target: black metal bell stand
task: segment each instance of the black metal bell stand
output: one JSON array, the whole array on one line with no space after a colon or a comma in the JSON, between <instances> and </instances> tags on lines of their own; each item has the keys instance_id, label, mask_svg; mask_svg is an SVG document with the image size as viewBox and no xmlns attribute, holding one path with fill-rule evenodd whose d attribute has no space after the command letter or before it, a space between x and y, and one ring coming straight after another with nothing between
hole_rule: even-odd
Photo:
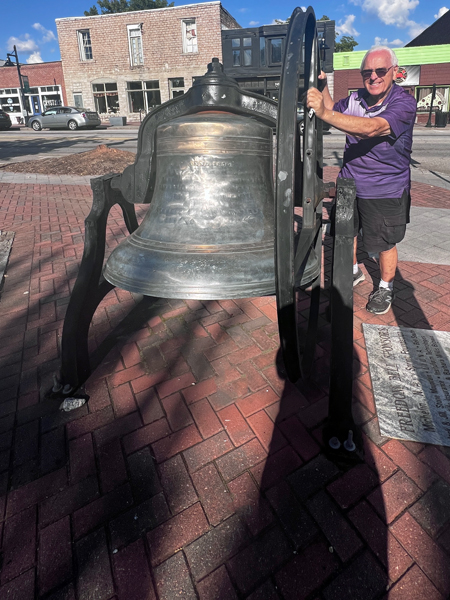
<instances>
[{"instance_id":1,"label":"black metal bell stand","mask_svg":"<svg viewBox=\"0 0 450 600\"><path fill-rule=\"evenodd\" d=\"M320 273L322 245L323 157L322 122L304 106L304 132L302 137L296 124L299 90L303 92L302 99L310 87L319 87L320 61L314 11L310 6L305 13L298 7L292 14L288 32L280 87L276 176L276 265L278 320L281 347L288 378L293 382L309 376L313 364L320 302ZM342 464L359 462L362 455L362 440L352 415L353 351L353 217L356 189L353 180L339 179L337 186L331 284L331 351L329 409L328 421L324 430L324 440L327 453ZM311 299L306 339L301 339L297 319L296 288L310 287ZM294 232L294 209L296 205L302 206L302 224L297 241Z\"/></svg>"}]
</instances>

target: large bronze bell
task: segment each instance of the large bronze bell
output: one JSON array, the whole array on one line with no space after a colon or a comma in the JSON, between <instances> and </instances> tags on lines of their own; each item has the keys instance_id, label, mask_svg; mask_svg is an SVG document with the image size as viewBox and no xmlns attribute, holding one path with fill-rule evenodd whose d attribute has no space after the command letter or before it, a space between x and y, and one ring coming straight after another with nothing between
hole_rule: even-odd
<instances>
[{"instance_id":1,"label":"large bronze bell","mask_svg":"<svg viewBox=\"0 0 450 600\"><path fill-rule=\"evenodd\" d=\"M205 76L196 80L188 93L171 100L148 114L140 127L136 162L119 175L112 174L92 180L93 206L86 220L84 253L65 317L61 347L61 368L49 397L66 397L83 384L116 339L122 339L131 323L135 328L159 312L159 297L221 299L276 294L280 344L287 377L294 382L312 371L319 315L322 230L322 130L314 114L305 116L303 135L297 126L298 104L308 87L318 87L320 67L316 21L312 7L304 11L297 7L292 14L286 40L278 105L266 97L240 89L236 81L225 75L217 58L212 59ZM336 225L331 284L331 339L330 418L323 435L330 452L343 461L355 462L355 449L362 444L356 437L353 450L346 447L357 429L352 416L352 356L353 348L352 269L353 255L352 212L356 190L353 181L340 179L336 196ZM90 323L99 304L114 286L152 296L148 301L140 302L90 356L88 339ZM103 272L108 211L118 203L130 235L112 253ZM306 331L298 322L297 287L311 287ZM147 214L139 227L133 205L151 203ZM277 132L277 156L274 182L272 160L274 126Z\"/></svg>"},{"instance_id":2,"label":"large bronze bell","mask_svg":"<svg viewBox=\"0 0 450 600\"><path fill-rule=\"evenodd\" d=\"M272 173L273 135L272 128L254 119L226 112L206 111L177 118L159 126L156 130L153 168L156 174L153 197L148 211L139 228L113 251L106 264L104 276L111 284L129 291L157 297L188 299L217 299L257 296L275 294L274 256L274 202Z\"/></svg>"}]
</instances>

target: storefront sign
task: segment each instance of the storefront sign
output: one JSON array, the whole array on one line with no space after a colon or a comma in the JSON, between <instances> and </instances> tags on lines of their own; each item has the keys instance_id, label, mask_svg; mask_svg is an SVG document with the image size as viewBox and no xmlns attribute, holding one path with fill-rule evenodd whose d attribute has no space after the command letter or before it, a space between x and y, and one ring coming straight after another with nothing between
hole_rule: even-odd
<instances>
[{"instance_id":1,"label":"storefront sign","mask_svg":"<svg viewBox=\"0 0 450 600\"><path fill-rule=\"evenodd\" d=\"M381 435L419 442L450 446L450 332L445 332L393 327L381 325L363 324L363 328L376 407Z\"/></svg>"},{"instance_id":2,"label":"storefront sign","mask_svg":"<svg viewBox=\"0 0 450 600\"><path fill-rule=\"evenodd\" d=\"M420 66L415 65L413 66L399 66L396 78L396 83L401 86L414 86L419 85L420 77Z\"/></svg>"}]
</instances>

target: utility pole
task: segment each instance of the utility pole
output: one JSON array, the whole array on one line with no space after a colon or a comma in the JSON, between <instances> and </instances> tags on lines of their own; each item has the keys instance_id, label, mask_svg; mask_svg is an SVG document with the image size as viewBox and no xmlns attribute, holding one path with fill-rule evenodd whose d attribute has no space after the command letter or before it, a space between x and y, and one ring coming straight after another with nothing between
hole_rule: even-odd
<instances>
[{"instance_id":1,"label":"utility pole","mask_svg":"<svg viewBox=\"0 0 450 600\"><path fill-rule=\"evenodd\" d=\"M21 92L22 105L24 110L26 111L26 115L21 115L25 117L25 124L27 124L29 116L28 111L26 106L25 97L22 78L20 71L20 66L16 47L14 44L12 53L7 53L7 59L4 65L6 67L8 67L16 65L18 74L19 81ZM12 62L11 57L15 57L15 63Z\"/></svg>"}]
</instances>

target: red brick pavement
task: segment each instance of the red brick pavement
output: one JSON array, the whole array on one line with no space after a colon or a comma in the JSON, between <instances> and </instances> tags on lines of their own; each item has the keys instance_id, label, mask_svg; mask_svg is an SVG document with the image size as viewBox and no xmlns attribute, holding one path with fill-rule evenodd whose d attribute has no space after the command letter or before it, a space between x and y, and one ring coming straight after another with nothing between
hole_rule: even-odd
<instances>
[{"instance_id":1,"label":"red brick pavement","mask_svg":"<svg viewBox=\"0 0 450 600\"><path fill-rule=\"evenodd\" d=\"M274 298L259 298L228 301L162 301L148 322L113 349L85 384L90 402L72 413L58 413L58 402L42 399L59 364L59 346L65 310L83 250L83 221L90 208L91 192L87 186L1 185L0 189L0 228L17 232L0 303L0 453L2 569L0 579L0 599L135 600L176 598L210 600L241 598L262 599L442 599L450 597L450 449L391 440L379 436L361 324L366 322L450 330L450 266L400 263L396 310L377 318L363 310L371 285L372 266L366 261L367 280L355 289L354 305L355 375L354 396L355 414L364 431L367 463L343 473L322 454L321 428L326 414L329 325L322 319L314 379L294 385L287 383L278 359L278 341ZM105 298L94 317L89 340L94 349L135 304L131 295L117 288ZM415 206L450 207L450 192L415 183L411 194ZM119 210L113 210L108 221L108 252L126 232ZM303 318L308 302L301 302ZM327 169L328 180L337 170ZM328 302L324 293L322 311Z\"/></svg>"}]
</instances>

